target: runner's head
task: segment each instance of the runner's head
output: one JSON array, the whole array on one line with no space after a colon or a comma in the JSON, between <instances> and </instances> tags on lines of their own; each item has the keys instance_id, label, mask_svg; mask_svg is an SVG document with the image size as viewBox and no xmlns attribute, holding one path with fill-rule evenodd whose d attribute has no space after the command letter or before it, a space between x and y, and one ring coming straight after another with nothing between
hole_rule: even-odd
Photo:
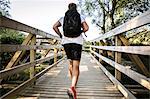
<instances>
[{"instance_id":1,"label":"runner's head","mask_svg":"<svg viewBox=\"0 0 150 99\"><path fill-rule=\"evenodd\" d=\"M77 9L77 5L74 3L70 3L68 6L69 10L76 10Z\"/></svg>"}]
</instances>

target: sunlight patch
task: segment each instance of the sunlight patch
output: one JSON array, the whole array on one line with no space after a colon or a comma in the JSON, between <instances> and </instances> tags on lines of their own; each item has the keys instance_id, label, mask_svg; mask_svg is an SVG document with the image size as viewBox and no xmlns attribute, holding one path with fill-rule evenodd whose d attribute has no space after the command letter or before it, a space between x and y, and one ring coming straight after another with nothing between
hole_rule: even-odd
<instances>
[{"instance_id":1,"label":"sunlight patch","mask_svg":"<svg viewBox=\"0 0 150 99\"><path fill-rule=\"evenodd\" d=\"M88 67L86 65L82 65L78 68L80 68L80 72L83 72L88 71Z\"/></svg>"}]
</instances>

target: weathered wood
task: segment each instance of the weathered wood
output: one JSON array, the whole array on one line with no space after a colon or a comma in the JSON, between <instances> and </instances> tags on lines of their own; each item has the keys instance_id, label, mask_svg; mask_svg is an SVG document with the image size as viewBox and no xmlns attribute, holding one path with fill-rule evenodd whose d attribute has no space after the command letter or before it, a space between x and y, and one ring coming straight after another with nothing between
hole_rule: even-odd
<instances>
[{"instance_id":1,"label":"weathered wood","mask_svg":"<svg viewBox=\"0 0 150 99\"><path fill-rule=\"evenodd\" d=\"M145 76L142 75L128 68L124 67L124 66L117 63L101 55L100 55L97 53L93 51L90 51L93 53L98 57L100 58L109 64L113 67L115 68L126 75L134 80L146 88L150 90L150 79Z\"/></svg>"},{"instance_id":2,"label":"weathered wood","mask_svg":"<svg viewBox=\"0 0 150 99\"><path fill-rule=\"evenodd\" d=\"M19 59L21 59L18 57L22 56L22 51L17 51L11 59L7 66L6 65L6 69L13 67L14 65L18 60ZM34 35L30 34L29 34L25 40L23 41L22 45L27 45L32 37Z\"/></svg>"},{"instance_id":3,"label":"weathered wood","mask_svg":"<svg viewBox=\"0 0 150 99\"><path fill-rule=\"evenodd\" d=\"M0 47L1 48L0 52L10 52L19 51L26 50L30 50L33 49L31 50L40 49L38 50L51 49L56 48L60 49L63 47L60 45L15 45L5 44L1 44Z\"/></svg>"},{"instance_id":4,"label":"weathered wood","mask_svg":"<svg viewBox=\"0 0 150 99\"><path fill-rule=\"evenodd\" d=\"M101 54L102 50L100 48L99 50L99 54ZM102 59L100 58L99 57L99 62L102 63ZM99 42L99 46L102 46L101 42Z\"/></svg>"},{"instance_id":5,"label":"weathered wood","mask_svg":"<svg viewBox=\"0 0 150 99\"><path fill-rule=\"evenodd\" d=\"M61 59L55 63L49 66L45 69L39 73L37 74L33 77L26 81L20 85L18 86L14 89L10 91L4 95L0 97L2 99L10 99L10 97L18 97L16 95L22 90L27 87L31 86L31 85L33 82L44 74L57 64L65 58L64 56L62 59Z\"/></svg>"},{"instance_id":6,"label":"weathered wood","mask_svg":"<svg viewBox=\"0 0 150 99\"><path fill-rule=\"evenodd\" d=\"M80 69L80 75L79 80L77 86L77 94L78 99L118 99L122 99L123 97L123 96L112 83L102 71L103 70L100 70L98 65L92 59L88 53L84 53L84 51L82 54L83 56L81 60ZM68 72L66 72L68 69L67 64L68 66L68 62L66 59L62 64L58 64L57 67L54 68L50 71L46 73L43 77L44 78L38 79L40 80L36 82L38 83L32 87L27 88L18 95L22 98L24 97L24 98L33 96L41 99L45 98L49 98L49 99L53 98L62 99L67 99L68 97L66 92L69 87L70 87L71 81L70 81L68 76ZM98 76L95 76L96 75Z\"/></svg>"},{"instance_id":7,"label":"weathered wood","mask_svg":"<svg viewBox=\"0 0 150 99\"><path fill-rule=\"evenodd\" d=\"M46 38L51 38L55 39L60 40L60 38L56 36L50 34L43 31L30 26L24 24L16 21L12 19L7 18L3 16L1 16L0 19L0 27L3 27L12 29L20 31L25 31L23 32L31 33L35 35L39 35Z\"/></svg>"},{"instance_id":8,"label":"weathered wood","mask_svg":"<svg viewBox=\"0 0 150 99\"><path fill-rule=\"evenodd\" d=\"M115 62L120 64L121 62L121 53L119 52L115 52ZM116 68L115 71L115 78L120 81L121 81L121 72L119 72ZM115 36L115 46L121 46L121 42L119 38L117 37L119 36Z\"/></svg>"},{"instance_id":9,"label":"weathered wood","mask_svg":"<svg viewBox=\"0 0 150 99\"><path fill-rule=\"evenodd\" d=\"M116 79L115 78L110 72L109 74L109 71L102 65L93 57L93 58L97 63L103 71L109 78L116 86L125 97L125 98L130 99L136 99L136 97L129 91ZM91 54L91 56L92 56L92 55Z\"/></svg>"},{"instance_id":10,"label":"weathered wood","mask_svg":"<svg viewBox=\"0 0 150 99\"><path fill-rule=\"evenodd\" d=\"M34 62L35 60L36 50L32 49L31 51L30 49L30 62ZM33 78L35 74L35 65L31 67L30 68L30 78ZM31 45L36 45L36 35L34 35L31 40Z\"/></svg>"},{"instance_id":11,"label":"weathered wood","mask_svg":"<svg viewBox=\"0 0 150 99\"><path fill-rule=\"evenodd\" d=\"M37 64L44 63L42 62L47 61L53 58L54 56L55 55L51 55L51 56L41 59L36 60L32 62L30 62L20 65L10 68L0 71L0 79L1 79L8 76L15 74L22 71L23 70L24 70ZM57 54L60 55L62 54Z\"/></svg>"},{"instance_id":12,"label":"weathered wood","mask_svg":"<svg viewBox=\"0 0 150 99\"><path fill-rule=\"evenodd\" d=\"M106 38L120 34L135 28L138 28L139 27L150 23L150 10L144 13L139 16L138 16L123 24L110 31L106 33L102 36L97 37L96 39L92 40L92 43L94 41L98 41Z\"/></svg>"},{"instance_id":13,"label":"weathered wood","mask_svg":"<svg viewBox=\"0 0 150 99\"><path fill-rule=\"evenodd\" d=\"M146 55L150 55L150 46L126 46L128 45L124 46L92 46L92 45L90 46L98 49L108 50L111 51L122 52L136 54Z\"/></svg>"},{"instance_id":14,"label":"weathered wood","mask_svg":"<svg viewBox=\"0 0 150 99\"><path fill-rule=\"evenodd\" d=\"M139 55L134 55L128 54L129 58L136 64L137 64L138 68L140 68L143 73L144 74L149 77L150 77L150 73L147 69L144 64L138 56ZM121 36L119 36L120 39L125 46L129 46L130 44L129 45L128 40ZM149 48L148 47L148 49L149 49Z\"/></svg>"},{"instance_id":15,"label":"weathered wood","mask_svg":"<svg viewBox=\"0 0 150 99\"><path fill-rule=\"evenodd\" d=\"M57 62L57 48L54 48L54 63Z\"/></svg>"},{"instance_id":16,"label":"weathered wood","mask_svg":"<svg viewBox=\"0 0 150 99\"><path fill-rule=\"evenodd\" d=\"M42 57L46 57L51 50L52 49L46 49L48 50L44 51L44 53Z\"/></svg>"}]
</instances>

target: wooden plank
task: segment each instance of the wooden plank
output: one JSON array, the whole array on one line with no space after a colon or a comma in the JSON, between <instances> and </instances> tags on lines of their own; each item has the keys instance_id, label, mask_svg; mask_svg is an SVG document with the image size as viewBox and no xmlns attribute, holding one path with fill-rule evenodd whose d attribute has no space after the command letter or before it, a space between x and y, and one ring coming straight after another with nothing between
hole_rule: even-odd
<instances>
[{"instance_id":1,"label":"wooden plank","mask_svg":"<svg viewBox=\"0 0 150 99\"><path fill-rule=\"evenodd\" d=\"M14 66L14 64L16 64L18 60L19 60L22 55L22 53L25 53L21 51L17 51L11 59L9 63L8 64L5 69L6 69L10 68ZM23 42L22 45L27 45L32 37L34 35L30 34L29 34Z\"/></svg>"},{"instance_id":2,"label":"wooden plank","mask_svg":"<svg viewBox=\"0 0 150 99\"><path fill-rule=\"evenodd\" d=\"M5 44L1 44L0 47L1 48L0 52L10 52L19 51L26 50L30 50L33 49L31 50L35 49L33 50L37 49L42 50L49 49L58 48L59 49L64 48L60 45L15 45Z\"/></svg>"},{"instance_id":3,"label":"wooden plank","mask_svg":"<svg viewBox=\"0 0 150 99\"><path fill-rule=\"evenodd\" d=\"M134 55L128 54L129 58L136 64L137 64L137 65L141 70L143 73L144 74L149 77L150 77L150 73L147 69L144 64L138 56L139 55ZM131 45L130 44L129 45L128 40L121 36L119 36L119 37L124 45L127 46ZM148 47L148 49L149 49L149 48Z\"/></svg>"},{"instance_id":4,"label":"wooden plank","mask_svg":"<svg viewBox=\"0 0 150 99\"><path fill-rule=\"evenodd\" d=\"M23 70L24 70L37 64L42 63L45 61L47 61L53 58L54 57L52 54L51 56L41 59L36 60L32 62L30 62L20 65L10 68L0 71L0 79L4 78L11 75L15 74L22 71ZM60 55L62 54L57 54Z\"/></svg>"},{"instance_id":5,"label":"wooden plank","mask_svg":"<svg viewBox=\"0 0 150 99\"><path fill-rule=\"evenodd\" d=\"M124 67L124 66L117 63L101 55L100 55L97 53L93 51L90 51L93 53L98 57L100 58L109 64L113 67L115 68L126 75L134 80L146 88L150 90L150 79L132 70L128 68Z\"/></svg>"},{"instance_id":6,"label":"wooden plank","mask_svg":"<svg viewBox=\"0 0 150 99\"><path fill-rule=\"evenodd\" d=\"M57 36L52 35L49 33L47 33L41 30L35 28L27 25L20 22L18 22L12 19L6 18L8 17L1 16L0 19L0 27L3 27L12 29L20 31L25 31L23 32L31 33L35 35L39 35L46 38L51 38L59 40L62 40Z\"/></svg>"},{"instance_id":7,"label":"wooden plank","mask_svg":"<svg viewBox=\"0 0 150 99\"><path fill-rule=\"evenodd\" d=\"M93 58L97 63L103 71L109 78L116 86L124 96L128 99L136 99L136 97L129 91L116 79L115 78L110 72L109 74L109 71L102 65L91 55Z\"/></svg>"},{"instance_id":8,"label":"wooden plank","mask_svg":"<svg viewBox=\"0 0 150 99\"><path fill-rule=\"evenodd\" d=\"M32 49L31 51L30 49L30 62L34 62L35 60L36 50ZM30 78L33 78L35 74L35 66L34 64L31 68L30 66ZM36 45L36 35L34 35L31 40L31 45Z\"/></svg>"},{"instance_id":9,"label":"wooden plank","mask_svg":"<svg viewBox=\"0 0 150 99\"><path fill-rule=\"evenodd\" d=\"M0 97L0 99L10 99L10 97L15 97L13 96L17 97L14 95L16 95L22 90L28 86L28 87L31 86L31 85L33 82L44 74L57 64L63 60L64 60L65 57L64 57L55 63L49 66L45 69L39 73L37 74L32 78L31 78L18 86L14 89L12 90Z\"/></svg>"},{"instance_id":10,"label":"wooden plank","mask_svg":"<svg viewBox=\"0 0 150 99\"><path fill-rule=\"evenodd\" d=\"M54 48L54 63L57 62L57 50L58 49Z\"/></svg>"},{"instance_id":11,"label":"wooden plank","mask_svg":"<svg viewBox=\"0 0 150 99\"><path fill-rule=\"evenodd\" d=\"M100 50L99 48L99 54L103 53L102 52L101 48ZM102 59L100 58L99 57L99 62L102 63ZM99 42L99 46L103 46L100 41Z\"/></svg>"},{"instance_id":12,"label":"wooden plank","mask_svg":"<svg viewBox=\"0 0 150 99\"><path fill-rule=\"evenodd\" d=\"M138 16L123 24L110 31L106 33L102 36L97 37L96 39L92 40L92 43L94 41L98 41L109 37L117 35L123 33L132 29L138 28L139 27L150 23L150 10L148 10L148 11Z\"/></svg>"},{"instance_id":13,"label":"wooden plank","mask_svg":"<svg viewBox=\"0 0 150 99\"><path fill-rule=\"evenodd\" d=\"M90 96L88 97L93 96L103 97L101 96L106 97L120 97L123 96L119 93L109 93L103 92L99 92L91 93L93 92L89 93L91 92L84 92L86 91L82 92L84 91L80 92L79 91L78 96ZM66 94L66 91L57 91L57 93L54 91L48 92L50 91L42 91L36 90L38 91L31 91L33 90L27 92L23 95L31 94L30 95L38 94L36 93L40 94L45 95L62 95Z\"/></svg>"},{"instance_id":14,"label":"wooden plank","mask_svg":"<svg viewBox=\"0 0 150 99\"><path fill-rule=\"evenodd\" d=\"M120 64L121 62L121 53L119 52L115 52L115 62ZM121 72L119 72L116 68L115 71L115 78L120 81L121 81ZM115 46L121 46L121 42L119 38L117 37L119 36L115 36Z\"/></svg>"},{"instance_id":15,"label":"wooden plank","mask_svg":"<svg viewBox=\"0 0 150 99\"><path fill-rule=\"evenodd\" d=\"M97 99L111 99L120 99L124 96L117 90L113 84L102 71L103 70L100 70L98 65L93 61L88 53L83 52L82 55L83 55L81 60L80 67L80 77L77 86L77 94L79 99L92 99L90 98ZM39 79L40 81L36 83L37 84L32 87L26 88L25 90L20 93L19 92L20 97L34 96L34 95L38 98L55 98L60 99L64 98L67 99L68 97L66 91L70 85L71 83L68 77L68 72L66 72L68 69L67 64L68 66L68 62L67 60L61 64L57 65L57 67L53 68L54 69L44 75L43 78ZM40 96L37 95L39 94ZM96 75L98 76L95 76Z\"/></svg>"},{"instance_id":16,"label":"wooden plank","mask_svg":"<svg viewBox=\"0 0 150 99\"><path fill-rule=\"evenodd\" d=\"M42 57L46 57L51 50L52 49L46 49L48 50L44 51L44 55L43 53Z\"/></svg>"},{"instance_id":17,"label":"wooden plank","mask_svg":"<svg viewBox=\"0 0 150 99\"><path fill-rule=\"evenodd\" d=\"M150 55L150 46L126 46L128 45L124 46L92 46L91 44L91 47L99 49L107 50L111 51L122 52L134 54L148 55Z\"/></svg>"}]
</instances>

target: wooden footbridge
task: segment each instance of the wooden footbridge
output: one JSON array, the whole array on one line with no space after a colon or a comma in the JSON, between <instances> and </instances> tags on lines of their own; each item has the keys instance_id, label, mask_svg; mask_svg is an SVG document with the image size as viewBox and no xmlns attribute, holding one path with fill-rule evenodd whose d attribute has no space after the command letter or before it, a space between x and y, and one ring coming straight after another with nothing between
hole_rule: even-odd
<instances>
[{"instance_id":1,"label":"wooden footbridge","mask_svg":"<svg viewBox=\"0 0 150 99\"><path fill-rule=\"evenodd\" d=\"M91 41L90 45L85 45L83 49L81 62L80 67L80 74L79 81L77 85L77 91L78 99L150 99L150 63L148 65L145 65L139 56L142 55L148 57L149 61L150 62L150 46L131 46L126 38L122 35L123 33L140 27L146 25L150 25L150 11L146 11L148 12L142 14L114 29L95 39ZM67 99L68 97L66 91L70 84L70 80L68 76L68 62L65 55L63 48L60 44L61 39L57 37L45 32L35 28L16 21L5 17L0 17L0 28L2 29L7 28L28 33L29 33L26 38L21 45L0 44L0 53L7 52L15 52L14 55L8 64L5 69L0 71L1 90L10 87L11 90L1 93L1 99L63 99ZM29 69L30 73L29 77L26 81L18 83L8 83L4 82L6 78L10 77L23 71ZM129 65L124 65L122 60L124 54L129 57L132 62L136 65L137 70L132 68L131 64ZM27 50L30 50L30 61L23 64L19 64L19 62L23 57ZM102 40L110 37L115 37L115 46L107 46ZM53 64L47 64L42 71L36 73L36 69L38 66L42 66L43 62L53 60L54 60ZM36 59L36 52L41 53L42 57L40 59ZM129 83L125 82L128 80ZM46 43L41 43L44 41Z\"/></svg>"}]
</instances>

